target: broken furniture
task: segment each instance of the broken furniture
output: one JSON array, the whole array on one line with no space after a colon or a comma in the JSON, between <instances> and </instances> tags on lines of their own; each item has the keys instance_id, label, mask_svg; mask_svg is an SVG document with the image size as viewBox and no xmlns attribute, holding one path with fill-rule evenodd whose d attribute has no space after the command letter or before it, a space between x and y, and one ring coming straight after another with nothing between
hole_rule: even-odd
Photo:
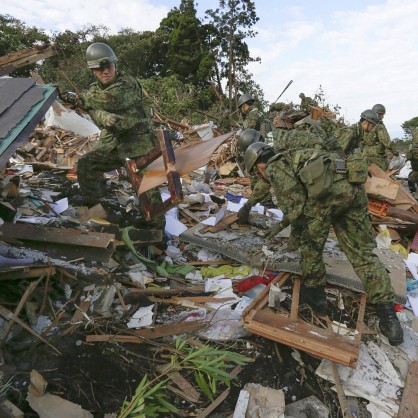
<instances>
[{"instance_id":1,"label":"broken furniture","mask_svg":"<svg viewBox=\"0 0 418 418\"><path fill-rule=\"evenodd\" d=\"M322 328L306 322L298 317L299 294L301 278L288 273L281 273L270 283L246 309L243 313L244 326L248 331L269 339L309 353L315 356L333 361L355 369L359 354L366 300L366 295L362 292L356 328L358 333L353 339L333 332L332 328ZM292 278L294 282L291 309L289 314L278 312L268 307L270 286L275 285L279 288Z\"/></svg>"},{"instance_id":2,"label":"broken furniture","mask_svg":"<svg viewBox=\"0 0 418 418\"><path fill-rule=\"evenodd\" d=\"M159 147L156 147L147 154L135 160L126 160L126 167L128 175L134 189L138 193L139 202L144 212L146 221L158 214L164 212L181 202L183 198L183 194L179 174L176 170L176 161L174 151L170 139L169 132L165 130L159 129L158 131ZM139 171L140 168L146 167L162 155L170 196L160 207L153 207L146 193L140 193L140 189L143 178Z\"/></svg>"}]
</instances>

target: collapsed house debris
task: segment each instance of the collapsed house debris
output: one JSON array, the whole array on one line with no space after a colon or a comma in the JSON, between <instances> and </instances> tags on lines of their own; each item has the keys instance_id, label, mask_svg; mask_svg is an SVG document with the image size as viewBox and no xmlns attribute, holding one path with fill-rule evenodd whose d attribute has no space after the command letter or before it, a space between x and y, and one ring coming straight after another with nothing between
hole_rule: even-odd
<instances>
[{"instance_id":1,"label":"collapsed house debris","mask_svg":"<svg viewBox=\"0 0 418 418\"><path fill-rule=\"evenodd\" d=\"M94 144L95 134L83 135L40 123L18 144L11 140L12 157L1 182L0 225L0 340L0 378L2 385L0 412L9 417L12 407L43 416L57 403L62 416L128 416L135 406L153 402L143 389L155 388L163 402L165 416L223 416L246 417L264 410L265 416L305 416L306 405L315 405L316 416L384 416L414 417L417 412L413 398L417 377L417 363L418 272L412 251L416 243L418 203L399 180L372 165L366 187L370 199L369 208L377 232L378 254L390 273L406 337L403 345L392 348L378 332L373 308L367 305L362 285L331 234L326 246L328 319L319 318L307 307L298 308L299 253L287 251L288 230L281 231L279 241L269 245L256 233L281 217L280 210L267 210L259 205L251 212L251 225L237 225L237 212L250 192L250 181L241 176L234 160L235 132L223 134L210 126L193 127L158 116L158 122L177 129L182 140L173 147L164 129L158 132L165 152L148 155L146 175L133 181L136 167L127 167L107 175L107 198L99 205L90 209L76 205L77 183L72 169L77 160ZM167 203L165 238L161 231L150 230L137 209L143 192L159 185ZM166 368L175 355L179 357L171 369ZM216 373L203 366L209 361ZM229 386L232 380L239 382L237 387Z\"/></svg>"}]
</instances>

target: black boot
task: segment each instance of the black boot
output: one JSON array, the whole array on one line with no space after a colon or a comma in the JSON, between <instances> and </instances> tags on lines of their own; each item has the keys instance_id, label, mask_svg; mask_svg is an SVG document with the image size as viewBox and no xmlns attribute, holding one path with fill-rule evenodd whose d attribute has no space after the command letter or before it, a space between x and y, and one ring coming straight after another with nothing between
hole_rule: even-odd
<instances>
[{"instance_id":1,"label":"black boot","mask_svg":"<svg viewBox=\"0 0 418 418\"><path fill-rule=\"evenodd\" d=\"M301 284L299 302L300 305L305 303L309 305L316 314L320 316L327 316L328 308L325 290L324 286L318 287L307 287L303 284Z\"/></svg>"},{"instance_id":2,"label":"black boot","mask_svg":"<svg viewBox=\"0 0 418 418\"><path fill-rule=\"evenodd\" d=\"M390 345L395 346L401 344L403 341L403 330L395 312L394 307L392 302L377 304L375 306L379 319L379 326L380 330L384 336L388 338Z\"/></svg>"},{"instance_id":3,"label":"black boot","mask_svg":"<svg viewBox=\"0 0 418 418\"><path fill-rule=\"evenodd\" d=\"M410 179L408 179L408 187L410 192L415 192L416 190L416 186L414 181Z\"/></svg>"}]
</instances>

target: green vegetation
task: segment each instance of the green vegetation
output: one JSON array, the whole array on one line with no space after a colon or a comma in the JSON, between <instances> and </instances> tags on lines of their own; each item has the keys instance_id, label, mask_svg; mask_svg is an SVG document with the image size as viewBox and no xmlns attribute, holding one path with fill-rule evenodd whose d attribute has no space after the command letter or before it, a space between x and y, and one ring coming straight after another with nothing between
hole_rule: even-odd
<instances>
[{"instance_id":1,"label":"green vegetation","mask_svg":"<svg viewBox=\"0 0 418 418\"><path fill-rule=\"evenodd\" d=\"M202 392L209 400L213 401L213 395L217 392L219 384L226 384L229 388L231 381L236 378L227 372L229 369L238 365L243 365L253 360L234 352L219 349L205 345L199 348L194 346L188 347L187 342L178 338L175 345L175 349L172 354L170 364L165 368L164 372L151 381L145 375L136 390L134 395L130 401L125 401L117 418L148 418L161 416L162 413L176 412L177 408L168 402L166 395L164 394L169 373L176 371L181 371L188 374L193 373L195 381Z\"/></svg>"}]
</instances>

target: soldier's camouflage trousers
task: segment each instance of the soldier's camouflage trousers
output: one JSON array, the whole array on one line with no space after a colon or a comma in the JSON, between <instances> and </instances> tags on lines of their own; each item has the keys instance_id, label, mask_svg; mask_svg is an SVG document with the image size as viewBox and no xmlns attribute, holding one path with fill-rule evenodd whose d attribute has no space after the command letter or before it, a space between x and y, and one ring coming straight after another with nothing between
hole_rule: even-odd
<instances>
[{"instance_id":1,"label":"soldier's camouflage trousers","mask_svg":"<svg viewBox=\"0 0 418 418\"><path fill-rule=\"evenodd\" d=\"M324 286L326 282L325 275L325 267L323 259L323 251L331 226L333 227L341 247L362 282L370 302L375 304L393 301L394 295L388 274L384 266L376 255L372 252L375 246L374 236L367 208L367 197L364 187L350 184L345 177L335 181L331 195L322 201L314 201L308 198L302 219L306 222L301 237L301 260L302 278L308 287Z\"/></svg>"},{"instance_id":2,"label":"soldier's camouflage trousers","mask_svg":"<svg viewBox=\"0 0 418 418\"><path fill-rule=\"evenodd\" d=\"M77 175L81 193L86 204L97 204L99 200L105 196L105 184L104 173L123 167L125 164L125 160L117 156L116 152L112 153L107 150L96 148L86 154L79 159L77 165ZM157 187L148 191L147 194L153 206L157 206L162 204L162 197ZM165 215L162 214L155 217L150 223L153 227L163 228L165 224Z\"/></svg>"}]
</instances>

